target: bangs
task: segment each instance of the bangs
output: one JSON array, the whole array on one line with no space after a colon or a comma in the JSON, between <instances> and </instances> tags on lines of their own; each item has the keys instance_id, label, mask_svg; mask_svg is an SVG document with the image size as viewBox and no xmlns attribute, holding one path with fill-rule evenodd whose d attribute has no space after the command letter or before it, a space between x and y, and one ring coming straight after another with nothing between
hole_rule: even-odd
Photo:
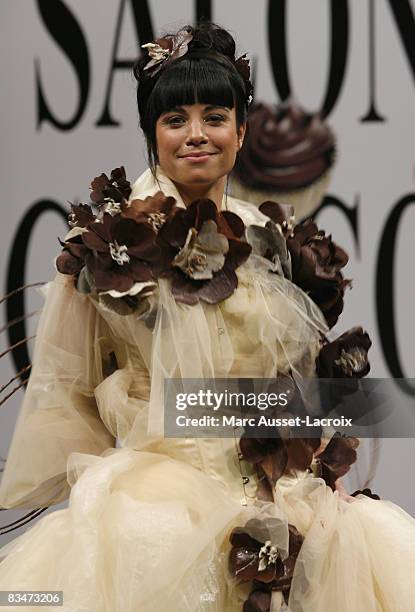
<instances>
[{"instance_id":1,"label":"bangs","mask_svg":"<svg viewBox=\"0 0 415 612\"><path fill-rule=\"evenodd\" d=\"M154 120L158 119L160 115L173 109L184 105L203 104L233 108L235 104L235 98L237 94L234 90L228 71L214 62L201 59L191 59L187 59L176 63L162 74L158 80L150 97L151 111Z\"/></svg>"}]
</instances>

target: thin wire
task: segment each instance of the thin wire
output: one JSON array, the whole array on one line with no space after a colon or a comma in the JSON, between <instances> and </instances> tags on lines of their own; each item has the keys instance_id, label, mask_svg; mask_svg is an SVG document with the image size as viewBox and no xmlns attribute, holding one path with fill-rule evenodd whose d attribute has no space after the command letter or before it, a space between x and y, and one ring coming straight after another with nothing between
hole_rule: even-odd
<instances>
[{"instance_id":1,"label":"thin wire","mask_svg":"<svg viewBox=\"0 0 415 612\"><path fill-rule=\"evenodd\" d=\"M24 373L32 367L32 364L29 364L23 368L12 378L4 385L0 387L0 393L1 393L15 380L20 377L20 375Z\"/></svg>"},{"instance_id":2,"label":"thin wire","mask_svg":"<svg viewBox=\"0 0 415 612\"><path fill-rule=\"evenodd\" d=\"M4 296L0 300L0 304L4 302L7 299L19 292L23 291L23 290L31 287L42 286L46 284L45 280L44 282L31 283L31 284L24 285L10 292Z\"/></svg>"},{"instance_id":3,"label":"thin wire","mask_svg":"<svg viewBox=\"0 0 415 612\"><path fill-rule=\"evenodd\" d=\"M26 315L23 315L12 320L8 322L9 323L0 328L0 333L1 333L10 328L16 324L37 314L40 312L40 309L37 310L32 312Z\"/></svg>"},{"instance_id":4,"label":"thin wire","mask_svg":"<svg viewBox=\"0 0 415 612\"><path fill-rule=\"evenodd\" d=\"M33 335L23 339L11 346L0 354L0 359L4 356L10 352L15 348L24 343L35 338L36 336L37 335Z\"/></svg>"},{"instance_id":5,"label":"thin wire","mask_svg":"<svg viewBox=\"0 0 415 612\"><path fill-rule=\"evenodd\" d=\"M13 390L0 401L0 406L4 404L13 394L28 383L28 379L27 379L17 386L13 388Z\"/></svg>"},{"instance_id":6,"label":"thin wire","mask_svg":"<svg viewBox=\"0 0 415 612\"><path fill-rule=\"evenodd\" d=\"M35 519L47 509L47 507L44 507L31 512L27 514L23 517L14 523L20 523L15 526L8 529L9 525L0 528L0 536L8 533L12 531L16 530ZM22 520L26 518L28 520ZM9 524L13 526L13 523Z\"/></svg>"}]
</instances>

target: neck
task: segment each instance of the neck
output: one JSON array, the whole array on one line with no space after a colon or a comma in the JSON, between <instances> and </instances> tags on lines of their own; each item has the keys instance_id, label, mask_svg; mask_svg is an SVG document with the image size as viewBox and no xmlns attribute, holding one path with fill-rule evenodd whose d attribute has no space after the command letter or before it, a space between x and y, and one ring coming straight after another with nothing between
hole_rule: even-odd
<instances>
[{"instance_id":1,"label":"neck","mask_svg":"<svg viewBox=\"0 0 415 612\"><path fill-rule=\"evenodd\" d=\"M186 207L192 202L199 199L209 199L213 201L219 210L221 210L223 197L226 183L226 175L212 184L200 185L185 185L174 183Z\"/></svg>"}]
</instances>

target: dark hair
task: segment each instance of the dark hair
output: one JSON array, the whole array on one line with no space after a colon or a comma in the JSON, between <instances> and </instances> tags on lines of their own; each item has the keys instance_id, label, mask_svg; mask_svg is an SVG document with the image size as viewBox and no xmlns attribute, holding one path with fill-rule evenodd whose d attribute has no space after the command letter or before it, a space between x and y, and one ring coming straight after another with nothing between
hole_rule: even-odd
<instances>
[{"instance_id":1,"label":"dark hair","mask_svg":"<svg viewBox=\"0 0 415 612\"><path fill-rule=\"evenodd\" d=\"M235 42L230 33L216 24L205 22L194 28L186 25L186 29L192 33L193 38L189 44L187 53L181 57L165 63L156 75L151 76L144 69L150 59L147 52L134 65L134 75L137 81L137 103L140 120L140 126L146 138L149 162L153 172L157 159L156 123L161 114L179 106L197 103L210 104L232 108L235 107L236 119L238 127L246 121L248 106L251 98L252 88L250 80L242 76L235 65Z\"/></svg>"}]
</instances>

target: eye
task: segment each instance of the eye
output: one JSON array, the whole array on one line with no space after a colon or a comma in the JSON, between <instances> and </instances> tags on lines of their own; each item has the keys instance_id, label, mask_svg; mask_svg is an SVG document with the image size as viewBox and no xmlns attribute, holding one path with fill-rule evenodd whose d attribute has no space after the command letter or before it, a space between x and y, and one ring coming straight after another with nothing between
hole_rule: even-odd
<instances>
[{"instance_id":1,"label":"eye","mask_svg":"<svg viewBox=\"0 0 415 612\"><path fill-rule=\"evenodd\" d=\"M224 121L225 117L222 115L217 113L213 113L206 116L205 121L216 124L221 122Z\"/></svg>"},{"instance_id":2,"label":"eye","mask_svg":"<svg viewBox=\"0 0 415 612\"><path fill-rule=\"evenodd\" d=\"M182 125L185 121L184 117L180 115L174 115L168 117L164 119L164 123L170 126L178 126Z\"/></svg>"}]
</instances>

